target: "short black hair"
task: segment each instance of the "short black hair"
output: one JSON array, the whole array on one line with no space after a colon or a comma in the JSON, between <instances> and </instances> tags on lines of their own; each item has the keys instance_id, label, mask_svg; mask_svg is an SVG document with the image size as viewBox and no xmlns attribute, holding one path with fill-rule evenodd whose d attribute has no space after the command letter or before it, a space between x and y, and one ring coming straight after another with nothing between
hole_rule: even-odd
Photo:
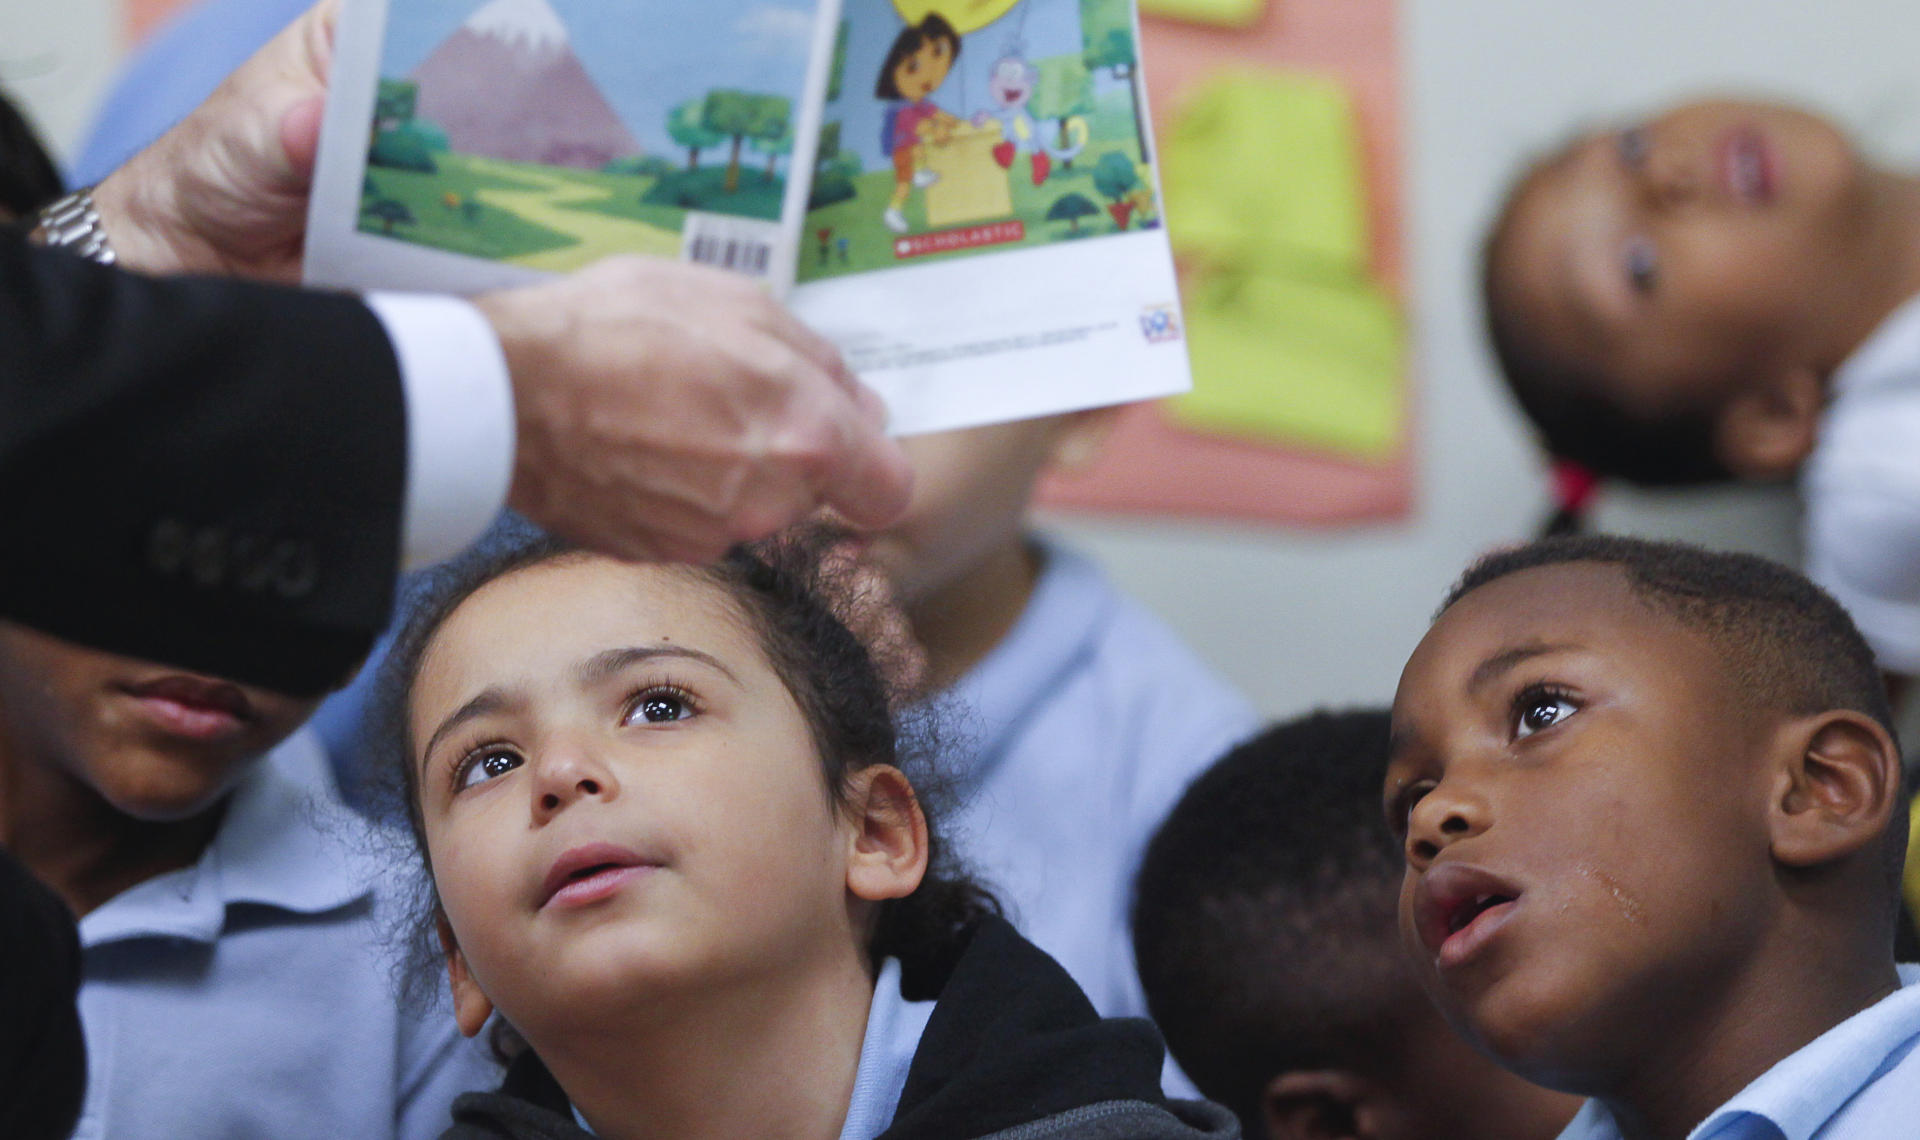
<instances>
[{"instance_id":1,"label":"short black hair","mask_svg":"<svg viewBox=\"0 0 1920 1140\"><path fill-rule=\"evenodd\" d=\"M1521 409L1540 434L1545 448L1554 456L1575 461L1597 473L1649 487L1672 487L1731 481L1735 477L1718 456L1714 438L1715 408L1679 406L1656 414L1638 414L1610 395L1606 376L1557 352L1525 326L1518 297L1502 278L1515 219L1529 189L1554 158L1529 166L1509 191L1482 247L1480 273L1485 326L1502 378Z\"/></svg>"},{"instance_id":2,"label":"short black hair","mask_svg":"<svg viewBox=\"0 0 1920 1140\"><path fill-rule=\"evenodd\" d=\"M1151 839L1136 881L1132 926L1137 965L1149 1007L1175 1059L1203 1094L1239 1114L1244 1136L1263 1136L1262 1093L1275 1075L1300 1068L1354 1067L1379 1073L1391 1067L1408 1003L1427 1003L1406 967L1397 934L1397 900L1404 869L1403 850L1385 826L1379 800L1387 759L1390 714L1383 708L1313 714L1274 726L1234 748L1194 782Z\"/></svg>"},{"instance_id":3,"label":"short black hair","mask_svg":"<svg viewBox=\"0 0 1920 1140\"><path fill-rule=\"evenodd\" d=\"M937 13L930 13L918 23L904 28L896 38L882 64L876 86L876 98L884 100L898 100L903 97L894 79L894 72L903 61L917 52L926 42L943 40L950 44L953 61L957 61L962 45L960 35L946 19Z\"/></svg>"},{"instance_id":4,"label":"short black hair","mask_svg":"<svg viewBox=\"0 0 1920 1140\"><path fill-rule=\"evenodd\" d=\"M1871 717L1899 744L1885 685L1870 649L1845 609L1821 588L1793 569L1751 554L1709 550L1688 544L1617 536L1596 535L1549 539L1489 554L1472 565L1446 595L1439 614L1484 585L1527 569L1587 563L1618 567L1634 596L1702 636L1716 651L1737 694L1754 707L1802 715L1845 709ZM1898 794L1885 843L1896 904L1908 833L1908 797Z\"/></svg>"}]
</instances>

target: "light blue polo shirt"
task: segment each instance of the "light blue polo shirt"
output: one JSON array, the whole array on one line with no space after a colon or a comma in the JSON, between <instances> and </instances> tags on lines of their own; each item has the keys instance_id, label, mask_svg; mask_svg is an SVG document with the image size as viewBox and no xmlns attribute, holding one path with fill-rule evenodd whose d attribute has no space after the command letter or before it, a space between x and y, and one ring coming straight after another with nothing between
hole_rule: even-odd
<instances>
[{"instance_id":1,"label":"light blue polo shirt","mask_svg":"<svg viewBox=\"0 0 1920 1140\"><path fill-rule=\"evenodd\" d=\"M386 891L376 892L378 845L338 803L319 742L304 730L275 750L235 790L218 834L196 865L140 883L89 914L79 923L85 966L80 1002L89 1056L89 1088L77 1140L176 1140L221 1137L429 1140L448 1127L450 1100L462 1091L497 1087L501 1074L479 1046L461 1037L445 1007L410 1016L397 1008L390 958L383 945Z\"/></svg>"},{"instance_id":2,"label":"light blue polo shirt","mask_svg":"<svg viewBox=\"0 0 1920 1140\"><path fill-rule=\"evenodd\" d=\"M1884 1140L1920 1136L1920 1012L1920 966L1901 966L1900 976L1903 988L1843 1022L1771 1067L1689 1133L1688 1140ZM1620 1140L1620 1132L1610 1113L1597 1101L1589 1100L1558 1140Z\"/></svg>"},{"instance_id":3,"label":"light blue polo shirt","mask_svg":"<svg viewBox=\"0 0 1920 1140\"><path fill-rule=\"evenodd\" d=\"M956 779L960 807L947 815L947 834L971 870L997 892L1019 932L1063 964L1103 1016L1148 1016L1131 949L1129 918L1133 879L1149 839L1191 781L1258 726L1255 713L1243 696L1205 664L1160 620L1115 590L1094 562L1057 544L1041 541L1045 565L1028 605L1004 640L940 699L954 702L960 729L945 772ZM1168 1092L1195 1096L1183 1079L1172 1079Z\"/></svg>"}]
</instances>

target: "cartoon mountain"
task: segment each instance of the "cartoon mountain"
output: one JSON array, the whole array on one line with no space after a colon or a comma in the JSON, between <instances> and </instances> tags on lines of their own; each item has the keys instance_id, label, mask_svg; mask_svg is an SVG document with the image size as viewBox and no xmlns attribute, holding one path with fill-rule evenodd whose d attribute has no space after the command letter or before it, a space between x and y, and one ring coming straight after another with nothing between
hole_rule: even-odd
<instances>
[{"instance_id":1,"label":"cartoon mountain","mask_svg":"<svg viewBox=\"0 0 1920 1140\"><path fill-rule=\"evenodd\" d=\"M546 0L490 0L425 58L411 75L419 84L417 115L444 128L454 152L595 170L614 159L638 156L642 150L571 49L566 28Z\"/></svg>"}]
</instances>

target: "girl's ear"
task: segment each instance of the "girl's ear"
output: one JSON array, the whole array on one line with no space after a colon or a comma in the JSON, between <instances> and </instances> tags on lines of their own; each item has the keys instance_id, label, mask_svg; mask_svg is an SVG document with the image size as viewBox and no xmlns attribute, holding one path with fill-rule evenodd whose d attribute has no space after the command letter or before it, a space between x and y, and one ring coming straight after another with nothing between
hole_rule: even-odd
<instances>
[{"instance_id":1,"label":"girl's ear","mask_svg":"<svg viewBox=\"0 0 1920 1140\"><path fill-rule=\"evenodd\" d=\"M1825 398L1825 385L1820 375L1811 368L1796 367L1735 394L1721 411L1714 426L1713 444L1721 463L1739 479L1766 480L1788 477L1796 472L1812 451Z\"/></svg>"},{"instance_id":2,"label":"girl's ear","mask_svg":"<svg viewBox=\"0 0 1920 1140\"><path fill-rule=\"evenodd\" d=\"M889 765L874 765L853 775L847 801L853 824L848 854L847 889L857 898L871 902L904 897L917 888L926 871L930 852L927 823L909 781L901 771Z\"/></svg>"},{"instance_id":3,"label":"girl's ear","mask_svg":"<svg viewBox=\"0 0 1920 1140\"><path fill-rule=\"evenodd\" d=\"M473 979L454 935L444 915L435 915L436 932L446 957L456 1020L462 1034L470 1038L476 1036L484 1027L493 1010L492 1004Z\"/></svg>"},{"instance_id":4,"label":"girl's ear","mask_svg":"<svg viewBox=\"0 0 1920 1140\"><path fill-rule=\"evenodd\" d=\"M1789 722L1783 729L1784 764L1776 773L1776 793L1769 807L1773 856L1787 866L1808 868L1830 863L1877 844L1884 837L1902 787L1899 754L1887 730L1872 718L1850 710L1837 710Z\"/></svg>"}]
</instances>

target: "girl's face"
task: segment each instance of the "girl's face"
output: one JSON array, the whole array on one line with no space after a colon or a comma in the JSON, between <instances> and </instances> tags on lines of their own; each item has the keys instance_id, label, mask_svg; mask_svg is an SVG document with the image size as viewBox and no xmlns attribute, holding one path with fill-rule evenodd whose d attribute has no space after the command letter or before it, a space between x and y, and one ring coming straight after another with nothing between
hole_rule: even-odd
<instances>
[{"instance_id":1,"label":"girl's face","mask_svg":"<svg viewBox=\"0 0 1920 1140\"><path fill-rule=\"evenodd\" d=\"M849 897L849 862L857 859L859 824L829 801L806 721L749 627L722 589L689 571L581 556L539 564L490 582L461 604L436 633L416 678L409 723L424 832L448 931L456 1010L463 1030L477 1032L495 1005L529 1038L570 1015L744 979L825 954L857 952L860 937Z\"/></svg>"},{"instance_id":2,"label":"girl's face","mask_svg":"<svg viewBox=\"0 0 1920 1140\"><path fill-rule=\"evenodd\" d=\"M944 82L953 64L953 44L939 37L926 37L916 51L896 65L894 73L895 86L902 96L911 102L926 98Z\"/></svg>"}]
</instances>

